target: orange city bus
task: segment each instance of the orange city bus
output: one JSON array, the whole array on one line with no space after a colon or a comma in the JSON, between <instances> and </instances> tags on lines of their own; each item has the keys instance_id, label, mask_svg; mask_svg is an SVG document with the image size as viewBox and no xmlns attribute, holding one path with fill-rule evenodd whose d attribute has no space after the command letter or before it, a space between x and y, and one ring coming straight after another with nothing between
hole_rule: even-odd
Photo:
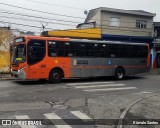
<instances>
[{"instance_id":1,"label":"orange city bus","mask_svg":"<svg viewBox=\"0 0 160 128\"><path fill-rule=\"evenodd\" d=\"M148 71L150 64L150 51L148 43L138 43L105 41L92 40L80 39L60 38L54 37L28 36L19 37L15 38L14 43L14 51L12 59L11 75L19 79L34 80L39 80L48 79L52 83L56 83L60 82L64 78L76 78L108 76L114 76L118 79L123 79L127 75L131 75L141 73Z\"/></svg>"}]
</instances>

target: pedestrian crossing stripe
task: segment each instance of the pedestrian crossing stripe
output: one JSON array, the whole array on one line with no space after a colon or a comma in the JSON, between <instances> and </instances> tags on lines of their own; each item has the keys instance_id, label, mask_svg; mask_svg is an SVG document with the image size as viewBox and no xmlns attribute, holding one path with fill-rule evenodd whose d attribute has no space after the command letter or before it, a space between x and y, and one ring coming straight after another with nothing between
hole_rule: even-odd
<instances>
[{"instance_id":1,"label":"pedestrian crossing stripe","mask_svg":"<svg viewBox=\"0 0 160 128\"><path fill-rule=\"evenodd\" d=\"M30 119L28 115L21 115L19 116L15 116L16 119ZM36 128L36 126L32 125L26 126L24 125L20 125L21 128Z\"/></svg>"},{"instance_id":2,"label":"pedestrian crossing stripe","mask_svg":"<svg viewBox=\"0 0 160 128\"><path fill-rule=\"evenodd\" d=\"M42 115L44 115L46 119L48 119L53 123L56 128L72 128L72 126L67 124L65 121L65 119L67 118L61 118L60 116L53 112L54 113L46 113ZM79 111L69 111L69 113L70 113L74 116L69 115L72 116L68 118L72 120L79 118L78 119L84 120L89 119L89 120L93 118L91 118L84 113L83 113ZM30 119L28 115L17 115L14 117L18 120L23 120L27 119L26 120ZM36 128L40 126L29 125L25 126L27 125L18 125L22 128ZM64 122L61 123L63 124L58 124L54 123L57 121L54 122L54 120L55 120L58 119L62 121L64 121Z\"/></svg>"},{"instance_id":3,"label":"pedestrian crossing stripe","mask_svg":"<svg viewBox=\"0 0 160 128\"><path fill-rule=\"evenodd\" d=\"M46 118L51 120L56 119L63 119L56 114L54 113L46 113L48 114L44 114L44 115ZM58 128L73 128L71 126L66 124L67 125L56 125L56 124L54 125ZM53 121L53 123L54 123L54 122Z\"/></svg>"},{"instance_id":4,"label":"pedestrian crossing stripe","mask_svg":"<svg viewBox=\"0 0 160 128\"><path fill-rule=\"evenodd\" d=\"M90 85L99 84L113 84L115 82L88 82L84 83L71 83L66 85L73 86L84 85L88 85L92 84Z\"/></svg>"},{"instance_id":5,"label":"pedestrian crossing stripe","mask_svg":"<svg viewBox=\"0 0 160 128\"><path fill-rule=\"evenodd\" d=\"M126 86L123 84L109 84L107 85L98 85L84 86L75 86L75 88L92 88L105 87L111 87L118 86L116 87L122 86Z\"/></svg>"},{"instance_id":6,"label":"pedestrian crossing stripe","mask_svg":"<svg viewBox=\"0 0 160 128\"><path fill-rule=\"evenodd\" d=\"M85 114L79 111L71 111L72 114L83 120L88 119L92 119L89 117Z\"/></svg>"},{"instance_id":7,"label":"pedestrian crossing stripe","mask_svg":"<svg viewBox=\"0 0 160 128\"><path fill-rule=\"evenodd\" d=\"M125 90L138 89L135 87L127 87L123 88L112 88L98 89L93 89L83 90L87 92L91 92L104 91L114 91L121 90Z\"/></svg>"},{"instance_id":8,"label":"pedestrian crossing stripe","mask_svg":"<svg viewBox=\"0 0 160 128\"><path fill-rule=\"evenodd\" d=\"M123 84L117 84L114 82L89 82L87 83L74 83L68 84L66 85L73 86L77 89L81 89L86 92L98 92L103 91L101 92L108 91L115 91L124 90L128 90L139 89L135 87L123 87L127 85Z\"/></svg>"}]
</instances>

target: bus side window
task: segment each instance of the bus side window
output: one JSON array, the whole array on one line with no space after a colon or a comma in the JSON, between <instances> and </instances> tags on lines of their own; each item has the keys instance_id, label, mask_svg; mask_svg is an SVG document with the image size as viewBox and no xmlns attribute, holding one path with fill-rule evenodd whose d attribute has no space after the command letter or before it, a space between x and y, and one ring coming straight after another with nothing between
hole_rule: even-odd
<instances>
[{"instance_id":1,"label":"bus side window","mask_svg":"<svg viewBox=\"0 0 160 128\"><path fill-rule=\"evenodd\" d=\"M65 46L64 42L58 42L57 40L55 50L57 50L57 56L62 56L60 57L64 56L65 53L64 48L64 44Z\"/></svg>"},{"instance_id":2,"label":"bus side window","mask_svg":"<svg viewBox=\"0 0 160 128\"><path fill-rule=\"evenodd\" d=\"M85 51L86 53L86 44L85 43L81 43L80 46L80 55L81 57L85 57L86 55Z\"/></svg>"},{"instance_id":3,"label":"bus side window","mask_svg":"<svg viewBox=\"0 0 160 128\"><path fill-rule=\"evenodd\" d=\"M101 44L101 57L106 57L106 46L107 48L106 44Z\"/></svg>"},{"instance_id":4,"label":"bus side window","mask_svg":"<svg viewBox=\"0 0 160 128\"><path fill-rule=\"evenodd\" d=\"M40 62L45 56L46 53L45 42L44 40L30 40L28 44L28 64L32 65L33 64Z\"/></svg>"},{"instance_id":5,"label":"bus side window","mask_svg":"<svg viewBox=\"0 0 160 128\"><path fill-rule=\"evenodd\" d=\"M64 47L65 51L64 56L67 56L65 57L70 56L71 56L70 51L70 44L71 43L68 42L64 43Z\"/></svg>"},{"instance_id":6,"label":"bus side window","mask_svg":"<svg viewBox=\"0 0 160 128\"><path fill-rule=\"evenodd\" d=\"M80 57L80 52L79 43L75 42L70 42L70 53L71 53L73 57Z\"/></svg>"},{"instance_id":7,"label":"bus side window","mask_svg":"<svg viewBox=\"0 0 160 128\"><path fill-rule=\"evenodd\" d=\"M114 44L109 44L109 57L114 58L116 58L116 48Z\"/></svg>"},{"instance_id":8,"label":"bus side window","mask_svg":"<svg viewBox=\"0 0 160 128\"><path fill-rule=\"evenodd\" d=\"M48 41L48 56L53 57L57 56L56 43L55 41Z\"/></svg>"},{"instance_id":9,"label":"bus side window","mask_svg":"<svg viewBox=\"0 0 160 128\"><path fill-rule=\"evenodd\" d=\"M94 53L93 48L94 50L94 44L92 43L86 43L86 50L85 54L87 54L84 56L89 57L94 57Z\"/></svg>"},{"instance_id":10,"label":"bus side window","mask_svg":"<svg viewBox=\"0 0 160 128\"><path fill-rule=\"evenodd\" d=\"M95 57L102 57L100 58L105 57L105 53L106 45L104 44L96 44L98 43L94 44L94 49Z\"/></svg>"}]
</instances>

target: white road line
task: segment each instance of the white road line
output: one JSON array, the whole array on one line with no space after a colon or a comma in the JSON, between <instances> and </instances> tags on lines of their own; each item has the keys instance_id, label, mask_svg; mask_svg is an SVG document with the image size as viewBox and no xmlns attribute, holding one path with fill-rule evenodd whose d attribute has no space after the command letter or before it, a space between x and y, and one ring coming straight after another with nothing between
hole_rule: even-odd
<instances>
[{"instance_id":1,"label":"white road line","mask_svg":"<svg viewBox=\"0 0 160 128\"><path fill-rule=\"evenodd\" d=\"M124 88L111 88L97 89L92 89L84 90L82 91L91 92L104 91L110 91L121 90L125 90L134 89L138 89L135 87L128 87Z\"/></svg>"},{"instance_id":2,"label":"white road line","mask_svg":"<svg viewBox=\"0 0 160 128\"><path fill-rule=\"evenodd\" d=\"M75 86L78 85L88 85L92 84L90 85L99 84L113 84L115 82L89 82L85 83L71 83L66 85L70 85Z\"/></svg>"},{"instance_id":3,"label":"white road line","mask_svg":"<svg viewBox=\"0 0 160 128\"><path fill-rule=\"evenodd\" d=\"M83 120L84 119L92 119L89 117L85 114L79 111L71 111L72 114Z\"/></svg>"},{"instance_id":4,"label":"white road line","mask_svg":"<svg viewBox=\"0 0 160 128\"><path fill-rule=\"evenodd\" d=\"M139 92L137 93L132 93L135 94L148 94L153 92Z\"/></svg>"},{"instance_id":5,"label":"white road line","mask_svg":"<svg viewBox=\"0 0 160 128\"><path fill-rule=\"evenodd\" d=\"M23 115L19 116L15 116L17 120L18 119L30 119L28 115ZM27 126L23 125L20 125L21 128L37 128L33 125Z\"/></svg>"},{"instance_id":6,"label":"white road line","mask_svg":"<svg viewBox=\"0 0 160 128\"><path fill-rule=\"evenodd\" d=\"M45 117L51 120L57 119L64 120L56 114L54 113L48 113L43 115L45 116ZM56 125L56 124L54 125L58 128L73 128L71 126L66 124L67 125ZM53 121L53 123L54 123L54 122Z\"/></svg>"},{"instance_id":7,"label":"white road line","mask_svg":"<svg viewBox=\"0 0 160 128\"><path fill-rule=\"evenodd\" d=\"M6 84L8 85L2 83L0 86L0 88L1 88L14 87L19 85L10 85Z\"/></svg>"},{"instance_id":8,"label":"white road line","mask_svg":"<svg viewBox=\"0 0 160 128\"><path fill-rule=\"evenodd\" d=\"M114 87L118 86L116 87L125 86L125 84L109 84L107 85L98 85L84 86L75 86L75 88L93 88L106 87Z\"/></svg>"}]
</instances>

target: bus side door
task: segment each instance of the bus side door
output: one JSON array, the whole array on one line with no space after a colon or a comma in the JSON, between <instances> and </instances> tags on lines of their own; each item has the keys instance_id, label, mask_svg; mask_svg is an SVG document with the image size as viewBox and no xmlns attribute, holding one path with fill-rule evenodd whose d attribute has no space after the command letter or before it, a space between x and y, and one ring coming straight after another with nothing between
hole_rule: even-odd
<instances>
[{"instance_id":1,"label":"bus side door","mask_svg":"<svg viewBox=\"0 0 160 128\"><path fill-rule=\"evenodd\" d=\"M45 59L46 51L46 44L45 40L37 40L33 39L29 41L28 44L28 58L27 62L30 68L29 75L30 79L40 79L42 78L42 74L46 65L43 62L44 57Z\"/></svg>"}]
</instances>

